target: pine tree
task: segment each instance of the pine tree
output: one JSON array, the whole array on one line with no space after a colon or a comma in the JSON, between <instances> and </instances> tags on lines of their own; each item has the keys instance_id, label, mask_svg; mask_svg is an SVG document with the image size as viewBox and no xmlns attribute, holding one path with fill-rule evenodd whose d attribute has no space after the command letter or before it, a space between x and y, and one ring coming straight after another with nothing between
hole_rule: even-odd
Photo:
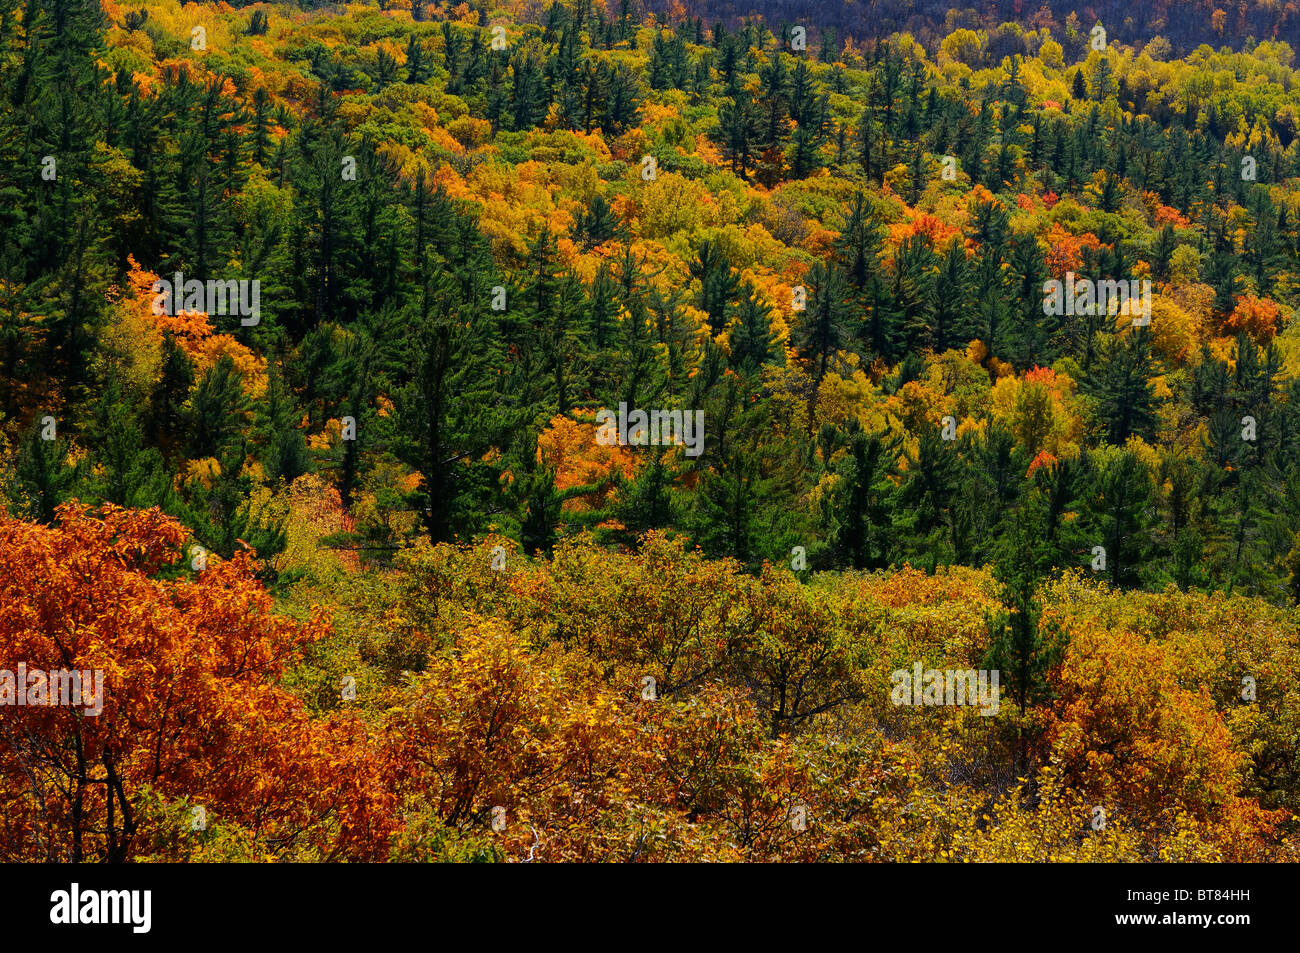
<instances>
[{"instance_id":1,"label":"pine tree","mask_svg":"<svg viewBox=\"0 0 1300 953\"><path fill-rule=\"evenodd\" d=\"M893 487L889 480L890 466L897 449L897 441L891 442L878 433L864 433L856 418L851 418L841 431L824 424L819 437L823 457L832 461L838 452L840 457L828 467L837 476L833 499L827 510L829 553L833 565L847 565L857 569L881 569L889 566L895 549L895 539L890 510Z\"/></svg>"},{"instance_id":2,"label":"pine tree","mask_svg":"<svg viewBox=\"0 0 1300 953\"><path fill-rule=\"evenodd\" d=\"M795 502L800 488L797 463L799 455L787 439L770 428L770 408L735 377L730 377L718 399L704 411L709 428L703 456L695 461L700 474L687 526L707 554L734 558L756 570L764 559L787 552L799 538Z\"/></svg>"},{"instance_id":3,"label":"pine tree","mask_svg":"<svg viewBox=\"0 0 1300 953\"><path fill-rule=\"evenodd\" d=\"M163 504L168 498L170 488L162 457L155 448L145 446L144 433L135 410L123 398L120 385L113 379L105 383L101 397L96 405L94 419L86 435L95 463L88 475L89 493L102 500L122 507L145 508Z\"/></svg>"},{"instance_id":4,"label":"pine tree","mask_svg":"<svg viewBox=\"0 0 1300 953\"><path fill-rule=\"evenodd\" d=\"M1115 587L1135 587L1141 584L1143 575L1150 573L1148 530L1152 492L1150 475L1135 453L1126 449L1107 448L1089 455L1086 471L1087 489L1084 499L1083 525L1093 534L1094 544L1105 546L1105 575Z\"/></svg>"},{"instance_id":5,"label":"pine tree","mask_svg":"<svg viewBox=\"0 0 1300 953\"><path fill-rule=\"evenodd\" d=\"M1050 549L1045 545L1042 513L1036 506L1030 506L1022 509L999 551L993 574L1001 586L1001 600L1008 609L988 617L988 650L982 666L1000 673L999 683L1009 687L1018 709L1017 736L1013 759L1013 770L1022 770L1026 757L1027 708L1051 697L1048 675L1064 655L1065 637L1058 627L1045 621L1037 593L1051 566Z\"/></svg>"},{"instance_id":6,"label":"pine tree","mask_svg":"<svg viewBox=\"0 0 1300 953\"><path fill-rule=\"evenodd\" d=\"M271 482L280 481L288 484L312 469L304 435L297 425L302 415L280 372L271 371L265 403L260 405L254 420L253 431L264 444L260 457L266 478ZM355 480L355 441L342 441L345 455L352 458L351 466L346 468L340 483L340 491L345 507L350 503L351 490ZM349 410L355 422L358 408L350 405ZM365 423L359 423L359 430L365 431Z\"/></svg>"},{"instance_id":7,"label":"pine tree","mask_svg":"<svg viewBox=\"0 0 1300 953\"><path fill-rule=\"evenodd\" d=\"M901 242L894 256L893 274L890 279L890 292L893 304L899 316L905 347L913 352L934 347L930 308L933 298L934 278L938 268L938 260L927 236L914 234Z\"/></svg>"},{"instance_id":8,"label":"pine tree","mask_svg":"<svg viewBox=\"0 0 1300 953\"><path fill-rule=\"evenodd\" d=\"M68 461L72 443L65 436L51 440L43 439L43 426L37 420L29 429L19 448L10 486L6 490L6 495L14 505L14 511L38 522L49 524L54 521L56 508L71 497L81 475L79 466Z\"/></svg>"},{"instance_id":9,"label":"pine tree","mask_svg":"<svg viewBox=\"0 0 1300 953\"><path fill-rule=\"evenodd\" d=\"M605 242L622 236L624 231L622 223L605 198L596 194L576 222L576 230L583 238L586 247L591 248Z\"/></svg>"},{"instance_id":10,"label":"pine tree","mask_svg":"<svg viewBox=\"0 0 1300 953\"><path fill-rule=\"evenodd\" d=\"M870 283L880 272L879 258L882 236L882 232L878 224L872 219L862 192L857 192L840 232L835 241L835 258L844 271L847 282L856 294L861 295L867 291Z\"/></svg>"},{"instance_id":11,"label":"pine tree","mask_svg":"<svg viewBox=\"0 0 1300 953\"><path fill-rule=\"evenodd\" d=\"M691 277L700 282L698 305L708 316L711 331L715 334L720 333L728 323L733 301L739 289L739 280L721 246L709 240L704 240L698 247L696 257L689 265Z\"/></svg>"},{"instance_id":12,"label":"pine tree","mask_svg":"<svg viewBox=\"0 0 1300 953\"><path fill-rule=\"evenodd\" d=\"M1122 445L1132 433L1151 440L1155 424L1155 399L1152 385L1153 365L1148 336L1145 329L1137 329L1120 339L1110 338L1104 349L1098 366L1085 382L1085 391L1096 400L1098 418L1106 428L1106 439L1112 445Z\"/></svg>"},{"instance_id":13,"label":"pine tree","mask_svg":"<svg viewBox=\"0 0 1300 953\"><path fill-rule=\"evenodd\" d=\"M937 427L926 427L918 436L916 453L907 455L907 472L893 496L892 514L895 532L899 534L914 564L925 566L930 572L939 565L951 563L955 557L958 528L954 504L965 475L963 462L959 458L951 441L944 440Z\"/></svg>"},{"instance_id":14,"label":"pine tree","mask_svg":"<svg viewBox=\"0 0 1300 953\"><path fill-rule=\"evenodd\" d=\"M248 443L241 438L232 442L221 454L211 477L193 477L184 486L181 497L168 502L168 511L182 520L192 531L197 542L209 551L229 560L237 550L252 549L261 562L263 577L274 578L273 559L283 550L287 540L284 519L273 512L270 499L257 500L254 493L255 485L247 466L250 457Z\"/></svg>"},{"instance_id":15,"label":"pine tree","mask_svg":"<svg viewBox=\"0 0 1300 953\"><path fill-rule=\"evenodd\" d=\"M1014 297L1019 303L1017 334L1013 335L1011 345L1016 361L1021 367L1050 366L1056 357L1059 322L1055 316L1046 314L1042 302L1044 284L1048 277L1047 267L1037 242L1033 237L1016 241L1012 247L1010 268L1015 280Z\"/></svg>"},{"instance_id":16,"label":"pine tree","mask_svg":"<svg viewBox=\"0 0 1300 953\"><path fill-rule=\"evenodd\" d=\"M748 179L761 134L760 119L754 102L748 95L738 92L729 104L719 106L718 115L723 152L730 162L732 171L744 179Z\"/></svg>"},{"instance_id":17,"label":"pine tree","mask_svg":"<svg viewBox=\"0 0 1300 953\"><path fill-rule=\"evenodd\" d=\"M849 343L851 335L849 323L851 312L847 301L848 287L842 271L834 265L828 267L819 262L810 269L806 280L810 286L804 319L795 329L794 340L810 367L811 387L808 400L809 428L813 427L817 392L835 354Z\"/></svg>"},{"instance_id":18,"label":"pine tree","mask_svg":"<svg viewBox=\"0 0 1300 953\"><path fill-rule=\"evenodd\" d=\"M732 327L730 335L730 365L743 374L756 375L761 367L780 354L771 320L772 310L759 296L754 287L747 282L741 289L737 320Z\"/></svg>"},{"instance_id":19,"label":"pine tree","mask_svg":"<svg viewBox=\"0 0 1300 953\"><path fill-rule=\"evenodd\" d=\"M961 241L951 241L941 260L931 288L931 300L929 304L932 325L933 345L937 354L952 348L965 346L974 335L974 322L972 318L972 280L965 250Z\"/></svg>"},{"instance_id":20,"label":"pine tree","mask_svg":"<svg viewBox=\"0 0 1300 953\"><path fill-rule=\"evenodd\" d=\"M249 404L233 361L229 355L223 355L199 382L191 397L189 410L186 415L187 451L192 458L218 457L226 446L242 432Z\"/></svg>"}]
</instances>

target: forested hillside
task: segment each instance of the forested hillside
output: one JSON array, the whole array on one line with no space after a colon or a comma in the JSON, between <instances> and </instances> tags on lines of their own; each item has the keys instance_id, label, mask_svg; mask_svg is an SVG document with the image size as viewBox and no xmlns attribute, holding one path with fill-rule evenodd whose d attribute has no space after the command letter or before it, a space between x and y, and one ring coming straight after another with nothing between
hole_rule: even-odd
<instances>
[{"instance_id":1,"label":"forested hillside","mask_svg":"<svg viewBox=\"0 0 1300 953\"><path fill-rule=\"evenodd\" d=\"M819 35L830 34L829 42L873 42L905 30L925 44L936 44L957 28L986 29L991 35L990 49L997 63L1004 56L1034 51L1020 47L1021 37L1047 27L1066 48L1075 43L1082 50L1093 22L1103 21L1115 41L1140 46L1159 36L1171 43L1174 52L1183 55L1203 43L1237 48L1257 40L1293 40L1300 29L1300 5L1272 0L1148 0L1138 3L1115 0L986 0L950 3L942 0L840 0L831 4L813 0L646 0L645 8L674 19L692 15L710 23L721 21L734 25L754 16L762 17L777 32L801 23Z\"/></svg>"},{"instance_id":2,"label":"forested hillside","mask_svg":"<svg viewBox=\"0 0 1300 953\"><path fill-rule=\"evenodd\" d=\"M1295 4L1245 4L1195 17L1159 6L1092 7L1102 21L989 8L916 22L817 20L798 5L765 4L769 23L723 3L203 4L0 0L0 665L104 670L103 713L0 706L0 856L6 859L1063 860L1294 860L1300 740L1300 321L1300 72L1294 61ZM899 702L892 676L916 667L1000 672L1002 706Z\"/></svg>"}]
</instances>

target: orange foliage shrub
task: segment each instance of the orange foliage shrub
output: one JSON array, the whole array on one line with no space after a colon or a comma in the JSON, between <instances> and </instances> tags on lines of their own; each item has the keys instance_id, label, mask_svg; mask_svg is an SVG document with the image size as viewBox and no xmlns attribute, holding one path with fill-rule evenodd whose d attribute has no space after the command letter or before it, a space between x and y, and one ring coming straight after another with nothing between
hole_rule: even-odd
<instances>
[{"instance_id":1,"label":"orange foliage shrub","mask_svg":"<svg viewBox=\"0 0 1300 953\"><path fill-rule=\"evenodd\" d=\"M127 278L129 295L122 302L145 320L145 324L160 341L163 333L173 333L178 344L194 364L197 381L224 356L230 356L246 392L254 398L263 394L267 385L266 362L230 335L213 333L207 314L197 311L181 311L174 315L154 312L154 283L159 280L157 275L141 268L133 257L128 257L129 268Z\"/></svg>"},{"instance_id":2,"label":"orange foliage shrub","mask_svg":"<svg viewBox=\"0 0 1300 953\"><path fill-rule=\"evenodd\" d=\"M1195 620L1177 621L1176 595L1119 597L1089 586L1075 577L1067 577L1050 588L1048 617L1065 628L1070 642L1063 664L1050 675L1055 696L1045 739L1053 761L1068 784L1084 792L1111 815L1118 814L1151 830L1167 829L1192 818L1205 825L1202 832L1233 860L1258 859L1263 843L1286 812L1267 811L1240 793L1249 755L1234 739L1225 705L1215 697L1218 636L1185 631ZM1165 599L1158 609L1169 618L1151 618L1134 600ZM1158 628L1171 628L1162 638ZM1195 615L1204 618L1204 605Z\"/></svg>"},{"instance_id":3,"label":"orange foliage shrub","mask_svg":"<svg viewBox=\"0 0 1300 953\"><path fill-rule=\"evenodd\" d=\"M1053 454L1046 450L1041 450L1035 456L1028 466L1026 473L1026 477L1031 477L1038 469L1045 468L1050 471L1052 467L1058 463L1058 459Z\"/></svg>"},{"instance_id":4,"label":"orange foliage shrub","mask_svg":"<svg viewBox=\"0 0 1300 953\"><path fill-rule=\"evenodd\" d=\"M1058 223L1053 223L1046 237L1049 247L1046 257L1046 263L1051 274L1058 276L1064 276L1066 272L1075 272L1082 266L1081 249L1085 247L1096 249L1101 247L1100 241L1090 231L1076 237Z\"/></svg>"},{"instance_id":5,"label":"orange foliage shrub","mask_svg":"<svg viewBox=\"0 0 1300 953\"><path fill-rule=\"evenodd\" d=\"M313 720L298 700L273 684L299 649L325 632L321 620L304 624L276 615L246 553L228 562L212 561L196 579L160 580L157 571L180 560L184 527L160 512L65 504L54 527L0 518L0 656L36 670L102 671L101 713L69 706L0 707L0 734L8 740L0 759L0 856L7 860L122 861L156 832L142 828L140 801L146 786L166 798L188 798L256 843L286 857L308 848L323 857L382 858L394 814L365 738L350 723Z\"/></svg>"},{"instance_id":6,"label":"orange foliage shrub","mask_svg":"<svg viewBox=\"0 0 1300 953\"><path fill-rule=\"evenodd\" d=\"M941 247L952 237L959 234L959 229L931 215L923 213L908 222L889 225L891 243L899 245L908 238L918 235L926 236L934 247Z\"/></svg>"},{"instance_id":7,"label":"orange foliage shrub","mask_svg":"<svg viewBox=\"0 0 1300 953\"><path fill-rule=\"evenodd\" d=\"M1223 322L1223 332L1234 335L1243 332L1250 334L1259 344L1266 344L1276 334L1280 311L1279 307L1273 300L1240 294L1236 299L1236 306Z\"/></svg>"},{"instance_id":8,"label":"orange foliage shrub","mask_svg":"<svg viewBox=\"0 0 1300 953\"><path fill-rule=\"evenodd\" d=\"M634 473L635 455L628 447L618 445L602 445L596 441L596 427L594 423L583 423L558 414L538 437L538 461L556 470L555 485L560 491L605 482L614 472L630 479ZM566 509L581 511L597 509L604 505L615 491L612 483L603 489L569 499L564 504Z\"/></svg>"}]
</instances>

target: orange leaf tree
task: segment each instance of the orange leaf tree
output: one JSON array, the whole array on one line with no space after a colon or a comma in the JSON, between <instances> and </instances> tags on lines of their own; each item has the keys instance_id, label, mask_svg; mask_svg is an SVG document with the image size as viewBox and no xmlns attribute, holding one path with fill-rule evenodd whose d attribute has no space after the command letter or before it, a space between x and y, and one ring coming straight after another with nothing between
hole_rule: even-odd
<instances>
[{"instance_id":1,"label":"orange leaf tree","mask_svg":"<svg viewBox=\"0 0 1300 953\"><path fill-rule=\"evenodd\" d=\"M262 856L370 857L385 849L390 811L363 733L354 723L313 721L299 701L272 683L304 644L321 636L321 622L301 623L275 616L246 553L226 562L213 561L196 578L162 579L158 573L179 560L185 529L158 510L135 511L65 504L52 527L0 517L0 659L6 669L103 671L102 711L73 706L0 707L0 857L7 860L120 861L131 859L143 842L160 839L138 809L146 790L167 799L184 799L233 829Z\"/></svg>"}]
</instances>

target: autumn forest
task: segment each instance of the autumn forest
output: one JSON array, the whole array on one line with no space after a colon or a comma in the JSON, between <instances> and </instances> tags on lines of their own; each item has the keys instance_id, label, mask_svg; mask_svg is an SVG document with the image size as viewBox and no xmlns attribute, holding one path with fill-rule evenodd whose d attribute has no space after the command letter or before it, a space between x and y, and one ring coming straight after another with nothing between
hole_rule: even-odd
<instances>
[{"instance_id":1,"label":"autumn forest","mask_svg":"<svg viewBox=\"0 0 1300 953\"><path fill-rule=\"evenodd\" d=\"M544 0L186 3L169 0L0 0L0 860L12 862L490 861L495 862L1300 861L1300 9L1292 2L1023 5L848 4Z\"/></svg>"}]
</instances>

